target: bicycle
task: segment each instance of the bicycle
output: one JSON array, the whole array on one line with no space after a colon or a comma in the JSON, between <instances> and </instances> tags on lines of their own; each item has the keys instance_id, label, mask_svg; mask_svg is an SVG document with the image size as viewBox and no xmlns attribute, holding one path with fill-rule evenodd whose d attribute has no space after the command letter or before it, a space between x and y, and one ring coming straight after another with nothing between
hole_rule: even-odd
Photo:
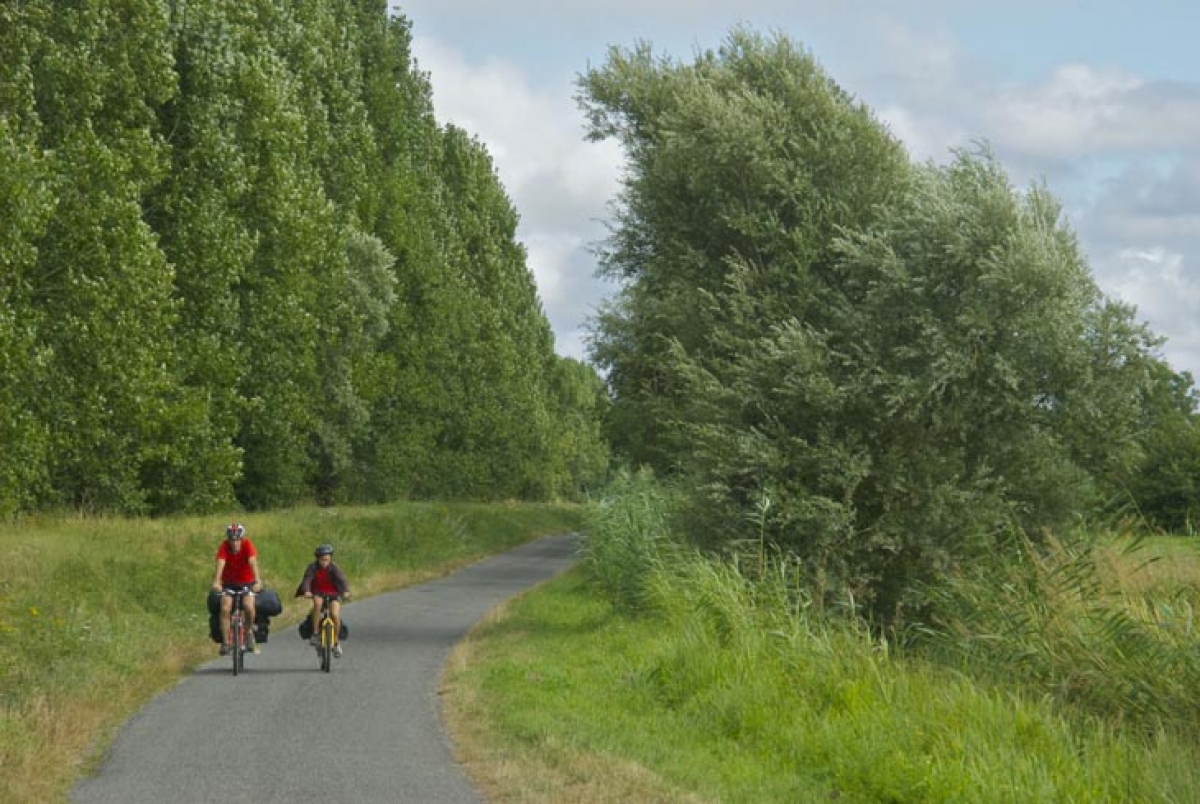
<instances>
[{"instance_id":1,"label":"bicycle","mask_svg":"<svg viewBox=\"0 0 1200 804\"><path fill-rule=\"evenodd\" d=\"M330 603L338 599L338 595L320 595L322 603L318 628L319 643L317 647L320 669L324 672L330 672L335 650L338 645L338 630L332 617Z\"/></svg>"},{"instance_id":2,"label":"bicycle","mask_svg":"<svg viewBox=\"0 0 1200 804\"><path fill-rule=\"evenodd\" d=\"M254 594L247 586L223 590L222 594L231 597L233 601L230 617L229 634L230 654L232 658L232 672L235 677L244 669L244 659L247 646L247 629L244 612L244 598L248 595L253 598Z\"/></svg>"}]
</instances>

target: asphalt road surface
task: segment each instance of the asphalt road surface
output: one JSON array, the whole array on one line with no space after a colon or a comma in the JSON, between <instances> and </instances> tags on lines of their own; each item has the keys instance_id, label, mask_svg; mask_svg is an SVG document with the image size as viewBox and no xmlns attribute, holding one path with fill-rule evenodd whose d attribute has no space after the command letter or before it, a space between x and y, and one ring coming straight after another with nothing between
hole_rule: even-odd
<instances>
[{"instance_id":1,"label":"asphalt road surface","mask_svg":"<svg viewBox=\"0 0 1200 804\"><path fill-rule=\"evenodd\" d=\"M274 630L260 655L247 655L245 672L233 678L228 658L215 659L151 702L124 726L96 775L78 782L71 795L78 804L139 804L146 802L238 804L242 802L293 804L416 802L424 804L476 804L482 800L453 758L441 719L436 687L450 650L488 610L519 592L568 568L575 559L577 540L571 535L539 540L461 570L454 575L400 591L346 604L342 615L350 631L342 657L328 674L319 671L316 651L299 638L295 626Z\"/></svg>"}]
</instances>

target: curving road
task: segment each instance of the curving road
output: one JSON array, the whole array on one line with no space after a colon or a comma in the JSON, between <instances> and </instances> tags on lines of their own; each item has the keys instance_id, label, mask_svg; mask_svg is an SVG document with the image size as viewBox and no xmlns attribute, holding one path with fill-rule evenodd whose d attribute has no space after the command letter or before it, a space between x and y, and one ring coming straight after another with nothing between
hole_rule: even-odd
<instances>
[{"instance_id":1,"label":"curving road","mask_svg":"<svg viewBox=\"0 0 1200 804\"><path fill-rule=\"evenodd\" d=\"M232 678L227 659L214 660L150 703L124 726L96 775L79 782L70 797L79 804L128 804L132 802L318 803L436 802L440 804L477 804L482 800L454 760L442 727L437 692L439 676L450 650L487 611L515 594L568 568L574 561L577 543L574 535L541 539L466 568L453 575L397 592L347 604L343 611L350 633L343 656L328 674L318 672L315 651L300 640L294 627L274 631L261 654L248 656L245 674Z\"/></svg>"}]
</instances>

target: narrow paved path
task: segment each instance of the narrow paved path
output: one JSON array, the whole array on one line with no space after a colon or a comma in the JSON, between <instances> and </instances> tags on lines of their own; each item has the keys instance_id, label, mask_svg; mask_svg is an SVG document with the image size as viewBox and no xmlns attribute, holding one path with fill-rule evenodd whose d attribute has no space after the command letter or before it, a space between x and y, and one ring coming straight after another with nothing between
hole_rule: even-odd
<instances>
[{"instance_id":1,"label":"narrow paved path","mask_svg":"<svg viewBox=\"0 0 1200 804\"><path fill-rule=\"evenodd\" d=\"M300 640L293 626L273 633L261 654L248 656L245 673L233 678L227 659L215 659L153 701L126 724L97 774L80 782L71 793L77 804L212 803L343 804L393 802L476 804L482 801L454 760L442 727L437 691L439 675L451 649L487 611L517 593L566 569L574 560L577 543L572 535L539 540L466 568L452 576L347 605L343 614L350 631L343 656L328 674L319 672L315 651Z\"/></svg>"}]
</instances>

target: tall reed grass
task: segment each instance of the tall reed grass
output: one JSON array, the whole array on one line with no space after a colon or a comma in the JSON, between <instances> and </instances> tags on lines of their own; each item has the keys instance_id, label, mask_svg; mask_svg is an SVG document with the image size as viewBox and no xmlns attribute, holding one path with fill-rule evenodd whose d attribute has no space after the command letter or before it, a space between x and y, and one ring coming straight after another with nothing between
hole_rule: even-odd
<instances>
[{"instance_id":1,"label":"tall reed grass","mask_svg":"<svg viewBox=\"0 0 1200 804\"><path fill-rule=\"evenodd\" d=\"M1040 546L1018 541L1007 554L996 555L947 580L946 584L933 592L939 602L937 628L922 630L915 641L925 653L976 677L1004 683L1018 682L1035 695L1048 696L1079 716L1098 718L1111 726L1151 735L1166 731L1190 740L1200 736L1200 644L1193 626L1193 590L1143 583L1138 578L1154 564L1143 561L1140 541L1130 537L1119 550L1110 540L1079 533L1063 538L1049 538Z\"/></svg>"},{"instance_id":2,"label":"tall reed grass","mask_svg":"<svg viewBox=\"0 0 1200 804\"><path fill-rule=\"evenodd\" d=\"M639 610L650 604L648 583L655 573L671 565L680 549L671 536L670 516L678 497L669 486L656 480L651 472L623 470L616 475L603 499L592 506L588 517L590 530L597 536L586 540L580 556L590 569L591 575L616 605L631 610Z\"/></svg>"}]
</instances>

